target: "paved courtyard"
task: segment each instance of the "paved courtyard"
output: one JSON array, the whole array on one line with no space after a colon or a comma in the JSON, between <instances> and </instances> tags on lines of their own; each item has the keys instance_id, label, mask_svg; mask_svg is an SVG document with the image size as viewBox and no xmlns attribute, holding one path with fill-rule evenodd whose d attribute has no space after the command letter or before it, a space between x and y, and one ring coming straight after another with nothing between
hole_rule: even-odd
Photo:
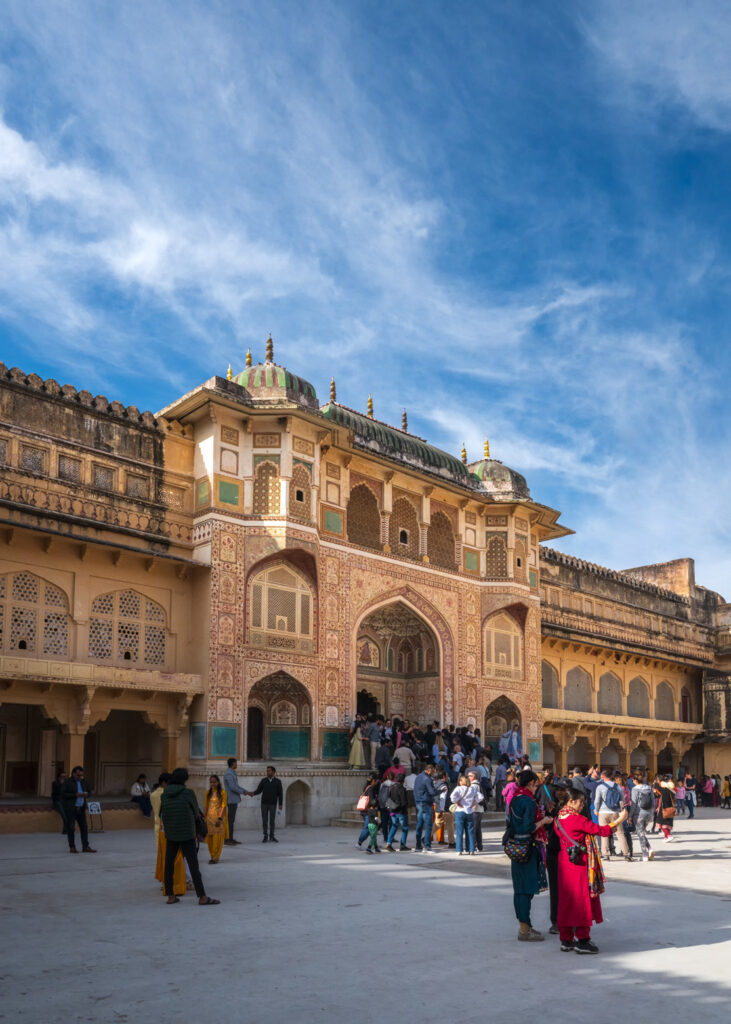
<instances>
[{"instance_id":1,"label":"paved courtyard","mask_svg":"<svg viewBox=\"0 0 731 1024\"><path fill-rule=\"evenodd\" d=\"M599 1024L619 1019L727 1021L731 976L731 813L709 810L690 823L680 818L674 843L655 842L657 860L650 864L610 862L604 904L606 921L593 932L602 954L593 958L561 953L555 938L538 945L517 944L508 863L499 851L498 831L491 831L484 855L465 859L445 851L426 858L407 853L369 857L354 847L357 832L346 829L283 828L278 846L262 845L256 832L240 833L244 845L226 850L219 866L202 865L208 892L223 901L220 907L199 908L193 895L167 907L152 876L154 855L151 832L109 832L94 839L97 855L69 857L61 834L0 837L2 940L0 1020L39 1023L139 1024L224 1020L257 1024L395 1020L424 1024L515 1019L586 1020ZM547 926L548 897L536 898L534 925Z\"/></svg>"}]
</instances>

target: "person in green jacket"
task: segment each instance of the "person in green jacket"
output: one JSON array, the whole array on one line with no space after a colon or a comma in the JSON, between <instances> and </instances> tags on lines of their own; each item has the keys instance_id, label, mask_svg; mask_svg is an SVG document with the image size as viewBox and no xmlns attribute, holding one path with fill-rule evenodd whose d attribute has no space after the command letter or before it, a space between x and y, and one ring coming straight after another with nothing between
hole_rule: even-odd
<instances>
[{"instance_id":1,"label":"person in green jacket","mask_svg":"<svg viewBox=\"0 0 731 1024\"><path fill-rule=\"evenodd\" d=\"M200 905L215 905L221 902L207 896L204 888L197 857L196 842L196 820L200 811L194 792L185 785L189 775L185 768L177 768L172 772L170 781L162 794L160 815L163 823L167 845L164 872L164 888L168 904L178 903L180 898L174 895L173 886L174 863L179 849L187 862Z\"/></svg>"}]
</instances>

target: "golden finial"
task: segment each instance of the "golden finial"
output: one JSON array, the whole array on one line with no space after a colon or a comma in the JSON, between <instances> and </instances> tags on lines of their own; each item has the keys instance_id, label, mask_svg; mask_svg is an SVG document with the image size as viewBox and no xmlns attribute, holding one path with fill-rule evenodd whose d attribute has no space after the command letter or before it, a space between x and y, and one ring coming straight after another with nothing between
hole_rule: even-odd
<instances>
[{"instance_id":1,"label":"golden finial","mask_svg":"<svg viewBox=\"0 0 731 1024\"><path fill-rule=\"evenodd\" d=\"M252 365L252 357L250 349L247 350L246 361L246 367L251 367Z\"/></svg>"},{"instance_id":2,"label":"golden finial","mask_svg":"<svg viewBox=\"0 0 731 1024\"><path fill-rule=\"evenodd\" d=\"M486 437L484 444L484 459L490 459L490 448L489 441Z\"/></svg>"},{"instance_id":3,"label":"golden finial","mask_svg":"<svg viewBox=\"0 0 731 1024\"><path fill-rule=\"evenodd\" d=\"M367 406L367 414L369 418L373 418L373 402L371 394L369 394Z\"/></svg>"},{"instance_id":4,"label":"golden finial","mask_svg":"<svg viewBox=\"0 0 731 1024\"><path fill-rule=\"evenodd\" d=\"M407 413L404 408L402 415L402 429L404 432L408 432L408 424Z\"/></svg>"},{"instance_id":5,"label":"golden finial","mask_svg":"<svg viewBox=\"0 0 731 1024\"><path fill-rule=\"evenodd\" d=\"M464 446L464 442L463 445L461 453L461 459L463 464L467 464L467 453L465 445Z\"/></svg>"},{"instance_id":6,"label":"golden finial","mask_svg":"<svg viewBox=\"0 0 731 1024\"><path fill-rule=\"evenodd\" d=\"M267 340L266 345L266 354L265 358L266 362L273 362L273 342L272 338L270 334Z\"/></svg>"},{"instance_id":7,"label":"golden finial","mask_svg":"<svg viewBox=\"0 0 731 1024\"><path fill-rule=\"evenodd\" d=\"M334 377L332 376L330 384L330 402L335 404L336 400L336 386Z\"/></svg>"},{"instance_id":8,"label":"golden finial","mask_svg":"<svg viewBox=\"0 0 731 1024\"><path fill-rule=\"evenodd\" d=\"M227 376L227 380L230 380L229 381L233 379L233 376L231 364L228 365Z\"/></svg>"}]
</instances>

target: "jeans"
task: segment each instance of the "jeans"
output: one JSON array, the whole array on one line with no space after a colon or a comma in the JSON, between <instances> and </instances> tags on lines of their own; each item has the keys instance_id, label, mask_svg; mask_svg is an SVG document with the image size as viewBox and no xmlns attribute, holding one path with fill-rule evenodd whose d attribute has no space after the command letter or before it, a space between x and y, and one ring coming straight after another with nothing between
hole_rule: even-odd
<instances>
[{"instance_id":1,"label":"jeans","mask_svg":"<svg viewBox=\"0 0 731 1024\"><path fill-rule=\"evenodd\" d=\"M380 830L382 834L384 843L389 842L388 838L391 826L391 813L386 809L382 808L379 810L380 820Z\"/></svg>"},{"instance_id":2,"label":"jeans","mask_svg":"<svg viewBox=\"0 0 731 1024\"><path fill-rule=\"evenodd\" d=\"M650 845L646 830L652 819L652 812L644 814L639 814L634 820L636 834L639 842L641 854L643 858L650 855Z\"/></svg>"},{"instance_id":3,"label":"jeans","mask_svg":"<svg viewBox=\"0 0 731 1024\"><path fill-rule=\"evenodd\" d=\"M78 824L83 849L89 846L88 837L88 832L86 816L86 806L78 807L74 806L71 808L66 808L68 820L68 828L67 833L70 850L75 848L75 824Z\"/></svg>"},{"instance_id":4,"label":"jeans","mask_svg":"<svg viewBox=\"0 0 731 1024\"><path fill-rule=\"evenodd\" d=\"M533 894L514 893L514 907L517 920L522 923L532 927L530 917Z\"/></svg>"},{"instance_id":5,"label":"jeans","mask_svg":"<svg viewBox=\"0 0 731 1024\"><path fill-rule=\"evenodd\" d=\"M387 844L391 845L394 839L399 826L402 828L401 840L401 847L406 845L408 833L408 816L406 813L394 812L391 815L391 824L387 838Z\"/></svg>"},{"instance_id":6,"label":"jeans","mask_svg":"<svg viewBox=\"0 0 731 1024\"><path fill-rule=\"evenodd\" d=\"M173 895L173 881L174 865L178 850L182 852L184 858L187 863L197 896L202 899L206 895L199 868L196 847L196 840L174 841L167 838L164 871L164 891L167 896Z\"/></svg>"},{"instance_id":7,"label":"jeans","mask_svg":"<svg viewBox=\"0 0 731 1024\"><path fill-rule=\"evenodd\" d=\"M685 800L688 810L688 814L690 819L694 818L694 802L693 798L691 794L686 794Z\"/></svg>"},{"instance_id":8,"label":"jeans","mask_svg":"<svg viewBox=\"0 0 731 1024\"><path fill-rule=\"evenodd\" d=\"M363 819L363 827L358 839L359 846L368 837L369 833L369 816L367 812L361 812Z\"/></svg>"},{"instance_id":9,"label":"jeans","mask_svg":"<svg viewBox=\"0 0 731 1024\"><path fill-rule=\"evenodd\" d=\"M433 805L430 803L423 803L418 805L417 812L416 839L416 847L422 846L426 849L431 849L431 844Z\"/></svg>"},{"instance_id":10,"label":"jeans","mask_svg":"<svg viewBox=\"0 0 731 1024\"><path fill-rule=\"evenodd\" d=\"M61 818L62 822L62 834L66 834L68 829L68 820L66 810L62 801L55 801L54 806Z\"/></svg>"},{"instance_id":11,"label":"jeans","mask_svg":"<svg viewBox=\"0 0 731 1024\"><path fill-rule=\"evenodd\" d=\"M143 815L148 818L152 816L152 807L149 795L144 795L140 796L133 796L130 801L138 804Z\"/></svg>"},{"instance_id":12,"label":"jeans","mask_svg":"<svg viewBox=\"0 0 731 1024\"><path fill-rule=\"evenodd\" d=\"M239 803L228 803L227 808L229 835L231 841L234 837L234 827L237 810Z\"/></svg>"},{"instance_id":13,"label":"jeans","mask_svg":"<svg viewBox=\"0 0 731 1024\"><path fill-rule=\"evenodd\" d=\"M274 830L276 810L276 804L267 804L261 803L261 813L264 836L274 836ZM268 833L267 830L267 822L268 824Z\"/></svg>"},{"instance_id":14,"label":"jeans","mask_svg":"<svg viewBox=\"0 0 731 1024\"><path fill-rule=\"evenodd\" d=\"M462 811L454 812L456 839L456 848L458 853L463 853L464 842L466 832L466 844L469 854L474 853L475 846L473 814Z\"/></svg>"}]
</instances>

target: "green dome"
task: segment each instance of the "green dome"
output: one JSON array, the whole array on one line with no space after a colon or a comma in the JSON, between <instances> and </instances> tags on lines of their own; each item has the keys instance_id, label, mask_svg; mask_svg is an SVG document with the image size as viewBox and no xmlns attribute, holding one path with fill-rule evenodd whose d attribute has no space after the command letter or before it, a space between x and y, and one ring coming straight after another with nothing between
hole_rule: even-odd
<instances>
[{"instance_id":1,"label":"green dome","mask_svg":"<svg viewBox=\"0 0 731 1024\"><path fill-rule=\"evenodd\" d=\"M495 459L484 459L469 466L474 476L478 479L481 489L489 494L497 501L530 500L530 492L525 479L522 475Z\"/></svg>"},{"instance_id":2,"label":"green dome","mask_svg":"<svg viewBox=\"0 0 731 1024\"><path fill-rule=\"evenodd\" d=\"M314 411L318 409L317 395L312 384L275 363L268 357L266 362L246 367L244 371L233 377L233 381L247 391L250 398L255 402L260 401L273 404L294 403Z\"/></svg>"}]
</instances>

